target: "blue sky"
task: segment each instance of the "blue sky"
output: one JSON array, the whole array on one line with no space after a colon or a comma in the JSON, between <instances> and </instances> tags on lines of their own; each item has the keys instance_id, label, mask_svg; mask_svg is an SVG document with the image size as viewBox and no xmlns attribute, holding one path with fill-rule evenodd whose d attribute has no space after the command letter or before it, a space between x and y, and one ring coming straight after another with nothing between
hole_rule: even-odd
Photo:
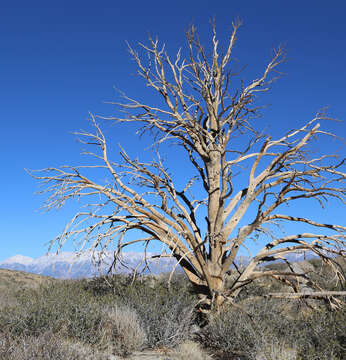
<instances>
[{"instance_id":1,"label":"blue sky","mask_svg":"<svg viewBox=\"0 0 346 360\"><path fill-rule=\"evenodd\" d=\"M36 169L52 166L79 163L81 147L70 132L88 127L88 111L108 115L115 113L113 107L103 102L115 99L114 86L134 97L145 94L146 89L134 75L136 68L128 53L125 40L134 45L138 41L145 41L149 32L166 43L168 52L174 54L184 43L184 32L192 22L197 26L203 41L207 41L210 32L209 19L215 16L218 35L221 40L226 39L231 29L232 20L240 16L244 24L239 31L238 42L235 55L240 63L247 66L245 74L251 78L257 77L270 57L271 49L282 43L287 48L288 60L280 69L287 74L276 83L264 101L273 105L264 112L263 122L275 133L297 126L308 120L323 106L329 106L329 115L345 120L346 48L346 23L344 19L346 5L344 1L214 1L199 0L162 2L156 1L31 1L0 2L0 63L0 92L2 140L0 185L2 204L0 208L0 261L17 254L36 257L44 254L47 249L44 244L61 232L70 215L69 209L44 213L38 211L44 198L33 195L38 189L36 182L24 172L24 168ZM120 141L138 152L142 144L135 140L131 131L122 128L115 132L115 144ZM323 215L344 224L341 205L335 205ZM329 125L339 134L346 134L346 123Z\"/></svg>"}]
</instances>

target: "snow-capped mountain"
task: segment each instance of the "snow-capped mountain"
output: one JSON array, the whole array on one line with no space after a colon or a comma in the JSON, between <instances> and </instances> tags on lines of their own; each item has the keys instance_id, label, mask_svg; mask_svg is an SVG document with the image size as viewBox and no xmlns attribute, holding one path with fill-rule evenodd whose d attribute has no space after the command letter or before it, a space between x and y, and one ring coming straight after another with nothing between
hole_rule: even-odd
<instances>
[{"instance_id":1,"label":"snow-capped mountain","mask_svg":"<svg viewBox=\"0 0 346 360\"><path fill-rule=\"evenodd\" d=\"M109 251L102 256L101 261L98 266L99 253L94 254L94 258L91 253L86 252L78 255L72 252L62 252L58 254L48 254L35 259L25 256L17 255L0 262L0 268L14 270L18 270L59 278L80 278L91 277L106 273L113 261L113 252ZM144 273L149 273L149 270L145 268L144 254L139 252L124 252L122 262L116 264L116 272L121 273L129 273L136 269L139 271L145 269ZM170 272L177 262L173 258L158 258L150 259L153 253L147 253L147 263L152 274L157 274L163 272ZM295 254L288 254L287 259L291 262L298 262L313 257L313 253L308 253L304 256L303 252ZM240 256L236 261L237 265L246 265L249 261L248 256Z\"/></svg>"},{"instance_id":2,"label":"snow-capped mountain","mask_svg":"<svg viewBox=\"0 0 346 360\"><path fill-rule=\"evenodd\" d=\"M21 255L16 255L12 257L6 260L5 260L7 264L16 264L16 263L24 265L28 265L32 263L34 259L33 258Z\"/></svg>"},{"instance_id":3,"label":"snow-capped mountain","mask_svg":"<svg viewBox=\"0 0 346 360\"><path fill-rule=\"evenodd\" d=\"M72 252L62 252L58 254L47 254L36 259L20 255L16 255L0 262L0 268L23 271L59 278L77 278L90 277L106 273L113 261L113 252L107 252L101 257L102 261L98 263L100 253L93 254L89 253L83 253L78 255ZM139 272L145 268L144 254L137 252L123 252L122 263L117 263L116 268L116 272L123 273L127 273L132 272L132 269L137 269ZM170 271L176 262L171 258L164 258L158 259L156 258L147 260L151 273L156 274L162 272ZM147 253L148 258L154 254ZM144 271L148 273L149 269Z\"/></svg>"}]
</instances>

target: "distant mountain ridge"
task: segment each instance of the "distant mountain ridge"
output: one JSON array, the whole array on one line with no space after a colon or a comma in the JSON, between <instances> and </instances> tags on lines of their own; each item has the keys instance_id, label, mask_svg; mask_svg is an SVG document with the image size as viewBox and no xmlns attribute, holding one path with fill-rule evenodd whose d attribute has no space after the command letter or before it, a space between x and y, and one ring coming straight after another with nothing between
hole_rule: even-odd
<instances>
[{"instance_id":1,"label":"distant mountain ridge","mask_svg":"<svg viewBox=\"0 0 346 360\"><path fill-rule=\"evenodd\" d=\"M100 254L96 253L94 259L91 253L83 253L79 254L71 252L62 252L58 254L47 254L36 259L21 255L16 255L0 262L0 268L14 270L18 270L58 278L84 278L91 277L106 273L111 265L113 260L113 252L109 251L102 256L102 261L98 267L97 261ZM133 268L139 271L144 270L145 273L150 273L157 274L162 272L171 271L176 262L173 258L149 259L147 262L149 269L145 269L146 265L144 259L144 253L134 252L123 252L123 264L117 263L116 272L123 273L131 273ZM147 253L148 258L155 254Z\"/></svg>"},{"instance_id":2,"label":"distant mountain ridge","mask_svg":"<svg viewBox=\"0 0 346 360\"><path fill-rule=\"evenodd\" d=\"M12 270L17 270L58 278L86 278L106 274L113 260L113 252L109 251L104 254L100 266L96 265L91 253L87 252L79 254L71 252L62 252L58 254L48 254L35 259L33 258L21 255L16 255L0 262L0 268ZM150 269L145 269L146 265L144 259L144 253L136 252L123 252L123 264L117 263L116 272L121 273L131 273L135 269L148 273L157 274L171 271L176 264L176 260L171 258L156 258L147 260ZM304 254L290 254L289 259L294 262L304 261ZM245 265L249 261L249 257L242 256L238 258L238 263ZM147 253L148 258L155 254L151 253ZM97 253L95 257L97 261L99 253ZM307 254L307 258L311 258L311 254Z\"/></svg>"}]
</instances>

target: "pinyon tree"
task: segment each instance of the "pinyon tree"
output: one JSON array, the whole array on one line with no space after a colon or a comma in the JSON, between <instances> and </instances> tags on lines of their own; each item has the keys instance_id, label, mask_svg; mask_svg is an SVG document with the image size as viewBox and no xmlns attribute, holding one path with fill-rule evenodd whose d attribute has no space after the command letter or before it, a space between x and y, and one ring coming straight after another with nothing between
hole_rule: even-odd
<instances>
[{"instance_id":1,"label":"pinyon tree","mask_svg":"<svg viewBox=\"0 0 346 360\"><path fill-rule=\"evenodd\" d=\"M121 259L122 250L131 244L142 242L147 246L152 241L162 242L165 255L174 257L182 268L200 296L200 306L218 306L227 301L233 301L245 286L259 278L270 277L281 281L299 291L299 277L309 278L309 274L260 269L259 265L277 260L285 261L290 266L290 253L307 252L321 257L324 263L331 266L342 282L343 275L336 258L345 256L345 226L321 223L310 218L308 212L303 218L287 213L295 210L294 206L284 206L304 199L308 205L313 199L323 208L329 200L345 204L345 182L344 161L331 154L313 154L313 145L323 137L335 139L335 135L322 129L320 124L329 118L321 111L305 124L274 139L263 131L265 125L258 115L260 107L256 102L257 97L270 89L272 83L280 74L277 69L286 57L282 47L274 50L271 59L258 78L250 82L238 81L240 74L233 65L233 53L238 29L241 24L236 21L225 48L221 52L214 25L212 29L210 49L205 51L193 26L186 34L186 47L171 57L157 39L149 38L148 44L138 44L142 56L129 45L130 53L146 86L152 89L158 96L156 104L150 104L122 95L123 103L115 103L119 108L118 116L105 117L90 115L93 131L77 133L83 143L96 149L84 152L91 157L90 165L68 166L31 171L32 176L41 181L43 186L41 193L49 194L45 206L48 210L63 207L68 200L76 199L81 202L81 207L61 234L53 242L61 247L67 239L78 238L82 249L100 249L115 248L114 259ZM109 146L100 125L104 121L137 124L137 136L152 136L152 161L131 158L121 146L117 159L111 159ZM182 174L169 171L162 156L163 148L167 152L166 143L176 147L184 174L191 169L191 176L181 185ZM241 268L237 266L237 259L246 247L250 251L260 248ZM296 228L309 227L311 232L284 233L285 224L297 224ZM226 277L233 265L239 272L234 281L226 286ZM144 234L143 238L126 237L133 229ZM311 285L318 291L322 290L316 282ZM256 241L256 247L251 247L251 241ZM167 156L175 156L168 150Z\"/></svg>"}]
</instances>

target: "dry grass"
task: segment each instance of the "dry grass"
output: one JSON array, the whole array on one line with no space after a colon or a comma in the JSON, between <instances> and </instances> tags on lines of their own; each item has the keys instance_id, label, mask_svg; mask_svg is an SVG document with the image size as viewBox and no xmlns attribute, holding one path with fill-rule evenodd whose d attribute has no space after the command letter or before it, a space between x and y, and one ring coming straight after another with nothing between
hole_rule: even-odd
<instances>
[{"instance_id":1,"label":"dry grass","mask_svg":"<svg viewBox=\"0 0 346 360\"><path fill-rule=\"evenodd\" d=\"M50 332L46 332L36 337L34 336L19 336L15 337L8 334L0 334L0 359L3 360L66 360L101 360L106 358L94 349L93 349L84 345L82 346L75 344L66 342Z\"/></svg>"},{"instance_id":2,"label":"dry grass","mask_svg":"<svg viewBox=\"0 0 346 360\"><path fill-rule=\"evenodd\" d=\"M291 348L285 344L275 342L270 344L266 344L264 348L258 349L256 356L256 360L296 360L299 358L298 357L296 349L292 348Z\"/></svg>"},{"instance_id":3,"label":"dry grass","mask_svg":"<svg viewBox=\"0 0 346 360\"><path fill-rule=\"evenodd\" d=\"M176 350L174 354L174 357L178 360L212 360L212 356L211 358L203 349L202 350L200 344L191 341L187 341L179 345Z\"/></svg>"},{"instance_id":4,"label":"dry grass","mask_svg":"<svg viewBox=\"0 0 346 360\"><path fill-rule=\"evenodd\" d=\"M102 343L104 348L109 352L122 355L128 355L143 348L147 341L147 337L146 333L141 325L136 312L134 310L122 305L122 306L109 307L103 310L102 335Z\"/></svg>"}]
</instances>

